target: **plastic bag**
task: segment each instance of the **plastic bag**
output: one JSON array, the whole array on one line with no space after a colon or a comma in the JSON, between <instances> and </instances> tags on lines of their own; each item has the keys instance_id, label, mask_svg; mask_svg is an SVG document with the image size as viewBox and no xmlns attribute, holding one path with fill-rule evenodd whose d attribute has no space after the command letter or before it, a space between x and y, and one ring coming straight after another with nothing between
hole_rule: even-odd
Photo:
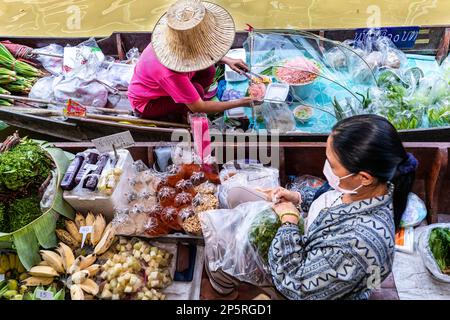
<instances>
[{"instance_id":1,"label":"plastic bag","mask_svg":"<svg viewBox=\"0 0 450 320\"><path fill-rule=\"evenodd\" d=\"M221 185L219 185L218 191L218 196L221 208L228 208L228 191L235 187L243 187L267 189L274 188L279 186L279 172L277 169L269 167L265 167L261 164L254 161L236 160L238 161L231 161L224 164L220 174Z\"/></svg>"},{"instance_id":2,"label":"plastic bag","mask_svg":"<svg viewBox=\"0 0 450 320\"><path fill-rule=\"evenodd\" d=\"M41 63L43 67L53 75L61 75L63 72L63 58L49 56L47 55L38 55L36 59ZM40 48L34 50L35 53L43 53L52 54L56 55L63 56L64 50L62 46L55 44L50 44L50 45Z\"/></svg>"},{"instance_id":3,"label":"plastic bag","mask_svg":"<svg viewBox=\"0 0 450 320\"><path fill-rule=\"evenodd\" d=\"M266 102L262 104L261 110L266 124L266 128L270 131L277 130L281 133L285 133L290 131L294 131L296 127L295 119L292 112L289 108L287 104L283 103L270 103Z\"/></svg>"},{"instance_id":4,"label":"plastic bag","mask_svg":"<svg viewBox=\"0 0 450 320\"><path fill-rule=\"evenodd\" d=\"M90 38L74 47L64 47L64 56L63 65L64 75L71 77L76 77L87 80L91 80L95 78L99 68L104 61L105 57L94 38Z\"/></svg>"},{"instance_id":5,"label":"plastic bag","mask_svg":"<svg viewBox=\"0 0 450 320\"><path fill-rule=\"evenodd\" d=\"M425 205L423 201L414 193L410 193L408 196L407 206L403 214L401 219L400 226L404 228L418 226L426 218L427 214L427 210Z\"/></svg>"},{"instance_id":6,"label":"plastic bag","mask_svg":"<svg viewBox=\"0 0 450 320\"><path fill-rule=\"evenodd\" d=\"M443 228L450 229L450 223L438 223L440 224L435 224L425 227L420 236L418 240L418 250L423 261L426 267L433 277L439 281L450 283L450 275L444 274L437 263L433 254L431 250L429 241L431 233L435 228Z\"/></svg>"},{"instance_id":7,"label":"plastic bag","mask_svg":"<svg viewBox=\"0 0 450 320\"><path fill-rule=\"evenodd\" d=\"M53 170L51 173L52 177L49 184L48 185L43 194L40 204L41 211L44 212L48 211L52 206L54 202L57 191L57 180L56 172Z\"/></svg>"},{"instance_id":8,"label":"plastic bag","mask_svg":"<svg viewBox=\"0 0 450 320\"><path fill-rule=\"evenodd\" d=\"M63 76L50 76L48 77L44 77L38 80L33 86L29 94L29 97L35 99L40 99L48 101L54 101L55 99L54 91L54 87L63 80Z\"/></svg>"},{"instance_id":9,"label":"plastic bag","mask_svg":"<svg viewBox=\"0 0 450 320\"><path fill-rule=\"evenodd\" d=\"M70 77L58 82L54 88L54 95L56 100L62 103L66 103L69 98L85 106L89 106L93 107L102 108L106 106L108 97L108 91L103 85L94 80L84 80L83 78L75 77Z\"/></svg>"},{"instance_id":10,"label":"plastic bag","mask_svg":"<svg viewBox=\"0 0 450 320\"><path fill-rule=\"evenodd\" d=\"M241 204L233 209L227 209L207 211L199 215L205 241L205 254L209 269L213 271L220 269L241 281L247 282L259 286L266 286L271 285L271 278L267 262L267 254L271 243L278 229L280 222L277 216L273 211L270 202L260 201Z\"/></svg>"},{"instance_id":11,"label":"plastic bag","mask_svg":"<svg viewBox=\"0 0 450 320\"><path fill-rule=\"evenodd\" d=\"M104 63L100 66L95 79L102 81L115 88L119 87L126 88L130 85L134 70L134 65L122 63L108 62L109 63Z\"/></svg>"}]
</instances>

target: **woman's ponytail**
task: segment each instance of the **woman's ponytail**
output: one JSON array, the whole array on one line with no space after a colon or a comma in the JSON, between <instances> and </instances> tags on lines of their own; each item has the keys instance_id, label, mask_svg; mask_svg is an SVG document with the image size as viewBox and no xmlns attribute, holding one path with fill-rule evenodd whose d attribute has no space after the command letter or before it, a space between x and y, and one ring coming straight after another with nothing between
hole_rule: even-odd
<instances>
[{"instance_id":1,"label":"woman's ponytail","mask_svg":"<svg viewBox=\"0 0 450 320\"><path fill-rule=\"evenodd\" d=\"M394 177L391 182L394 184L393 205L394 213L394 221L396 230L398 230L400 226L400 222L403 214L406 208L409 194L411 190L415 180L415 172L418 166L418 162L416 158L409 152L406 159L398 165L397 171Z\"/></svg>"}]
</instances>

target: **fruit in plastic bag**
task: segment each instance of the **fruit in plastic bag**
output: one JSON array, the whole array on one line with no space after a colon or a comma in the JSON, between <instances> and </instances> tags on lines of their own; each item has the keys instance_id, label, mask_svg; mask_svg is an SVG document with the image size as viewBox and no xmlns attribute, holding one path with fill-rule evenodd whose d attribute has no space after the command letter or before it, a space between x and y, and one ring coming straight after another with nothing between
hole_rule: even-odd
<instances>
[{"instance_id":1,"label":"fruit in plastic bag","mask_svg":"<svg viewBox=\"0 0 450 320\"><path fill-rule=\"evenodd\" d=\"M214 195L217 191L217 185L210 182L206 181L208 182L205 182L196 187L195 190L198 193L206 194L210 194Z\"/></svg>"},{"instance_id":2,"label":"fruit in plastic bag","mask_svg":"<svg viewBox=\"0 0 450 320\"><path fill-rule=\"evenodd\" d=\"M158 193L158 199L160 203L163 207L173 205L176 195L177 194L175 189L171 187L163 187Z\"/></svg>"},{"instance_id":3,"label":"fruit in plastic bag","mask_svg":"<svg viewBox=\"0 0 450 320\"><path fill-rule=\"evenodd\" d=\"M148 236L155 237L165 235L169 233L170 229L167 224L166 224L159 218L155 216L149 216L147 221L145 225L145 232Z\"/></svg>"},{"instance_id":4,"label":"fruit in plastic bag","mask_svg":"<svg viewBox=\"0 0 450 320\"><path fill-rule=\"evenodd\" d=\"M196 172L191 175L190 180L193 184L195 186L197 186L201 184L206 181L206 177L204 172Z\"/></svg>"},{"instance_id":5,"label":"fruit in plastic bag","mask_svg":"<svg viewBox=\"0 0 450 320\"><path fill-rule=\"evenodd\" d=\"M175 187L178 193L186 192L194 195L196 194L193 183L189 180L187 180L183 179L178 182Z\"/></svg>"},{"instance_id":6,"label":"fruit in plastic bag","mask_svg":"<svg viewBox=\"0 0 450 320\"><path fill-rule=\"evenodd\" d=\"M149 216L160 217L162 212L163 208L160 204L155 204L149 209L148 214Z\"/></svg>"},{"instance_id":7,"label":"fruit in plastic bag","mask_svg":"<svg viewBox=\"0 0 450 320\"><path fill-rule=\"evenodd\" d=\"M204 211L217 209L219 205L218 199L213 195L209 194L200 194L200 193L196 195L192 201L192 204L196 213L199 213Z\"/></svg>"},{"instance_id":8,"label":"fruit in plastic bag","mask_svg":"<svg viewBox=\"0 0 450 320\"><path fill-rule=\"evenodd\" d=\"M166 225L172 229L177 230L181 230L181 227L178 222L178 209L170 206L164 208L161 213L161 219Z\"/></svg>"},{"instance_id":9,"label":"fruit in plastic bag","mask_svg":"<svg viewBox=\"0 0 450 320\"><path fill-rule=\"evenodd\" d=\"M175 207L179 208L187 206L191 204L192 200L192 196L190 193L184 192L182 192L176 195L174 203Z\"/></svg>"},{"instance_id":10,"label":"fruit in plastic bag","mask_svg":"<svg viewBox=\"0 0 450 320\"><path fill-rule=\"evenodd\" d=\"M181 209L180 210L178 214L178 222L181 226L182 225L184 221L190 217L194 216L195 214L194 208L192 206L188 206Z\"/></svg>"},{"instance_id":11,"label":"fruit in plastic bag","mask_svg":"<svg viewBox=\"0 0 450 320\"><path fill-rule=\"evenodd\" d=\"M182 167L182 166L173 165L168 168L168 172L167 179L168 183L171 187L175 187L178 181L182 180L184 177L184 173Z\"/></svg>"},{"instance_id":12,"label":"fruit in plastic bag","mask_svg":"<svg viewBox=\"0 0 450 320\"><path fill-rule=\"evenodd\" d=\"M189 177L191 177L193 173L200 172L201 170L201 166L197 164L192 163L190 164L183 164L182 166L182 170L184 174L185 179L189 179Z\"/></svg>"},{"instance_id":13,"label":"fruit in plastic bag","mask_svg":"<svg viewBox=\"0 0 450 320\"><path fill-rule=\"evenodd\" d=\"M194 207L189 206L184 208L179 211L178 218L178 223L181 225L185 232L196 236L200 236L202 232L200 220L199 219L193 208Z\"/></svg>"},{"instance_id":14,"label":"fruit in plastic bag","mask_svg":"<svg viewBox=\"0 0 450 320\"><path fill-rule=\"evenodd\" d=\"M157 184L156 191L159 192L163 187L167 187L169 186L168 179L167 177L162 177L164 178L161 178Z\"/></svg>"}]
</instances>

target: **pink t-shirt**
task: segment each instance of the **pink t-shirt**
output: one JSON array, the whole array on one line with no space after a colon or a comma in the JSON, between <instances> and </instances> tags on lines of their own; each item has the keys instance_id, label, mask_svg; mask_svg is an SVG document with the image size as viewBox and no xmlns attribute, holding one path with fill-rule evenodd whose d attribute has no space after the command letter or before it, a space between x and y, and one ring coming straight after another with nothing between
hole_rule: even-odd
<instances>
[{"instance_id":1,"label":"pink t-shirt","mask_svg":"<svg viewBox=\"0 0 450 320\"><path fill-rule=\"evenodd\" d=\"M128 95L132 108L142 112L149 101L160 97L169 96L177 103L189 104L197 101L201 98L191 81L196 72L181 73L170 70L159 62L154 52L151 44L149 44L142 54L135 67L132 79L128 89Z\"/></svg>"}]
</instances>

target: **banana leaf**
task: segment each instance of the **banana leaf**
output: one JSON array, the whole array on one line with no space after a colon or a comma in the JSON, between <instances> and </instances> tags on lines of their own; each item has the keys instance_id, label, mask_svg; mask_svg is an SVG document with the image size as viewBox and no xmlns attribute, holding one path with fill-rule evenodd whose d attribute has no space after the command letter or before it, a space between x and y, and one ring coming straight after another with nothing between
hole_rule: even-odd
<instances>
[{"instance_id":1,"label":"banana leaf","mask_svg":"<svg viewBox=\"0 0 450 320\"><path fill-rule=\"evenodd\" d=\"M57 179L57 188L53 203L50 209L42 214L41 216L22 228L11 233L0 233L0 248L11 248L15 249L24 267L28 270L37 264L41 261L39 250L40 246L46 249L56 247L57 243L57 239L55 234L56 222L60 214L69 219L73 219L75 213L72 207L63 200L63 191L59 186L64 174L68 167L73 156L72 155L52 146L46 142L35 140L51 157L56 167Z\"/></svg>"}]
</instances>

